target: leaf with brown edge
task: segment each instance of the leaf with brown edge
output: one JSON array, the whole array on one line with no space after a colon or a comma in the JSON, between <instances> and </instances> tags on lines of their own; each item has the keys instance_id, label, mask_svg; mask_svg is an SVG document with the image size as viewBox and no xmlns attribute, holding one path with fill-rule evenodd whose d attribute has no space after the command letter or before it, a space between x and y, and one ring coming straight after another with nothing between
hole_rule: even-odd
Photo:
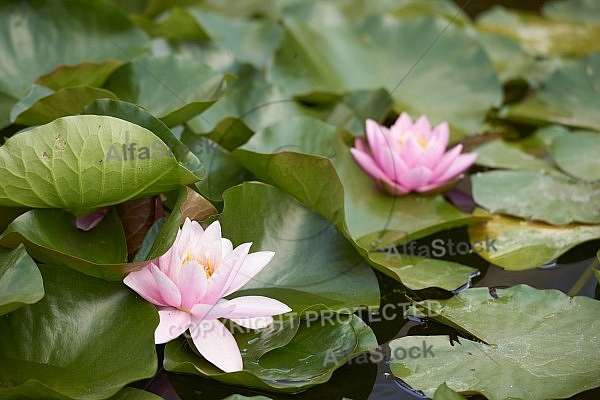
<instances>
[{"instance_id":1,"label":"leaf with brown edge","mask_svg":"<svg viewBox=\"0 0 600 400\"><path fill-rule=\"evenodd\" d=\"M128 259L130 262L134 259L135 255L139 250L146 235L152 224L164 214L162 207L162 203L159 196L153 196L129 201L117 205L116 208L124 230L127 244L128 254Z\"/></svg>"},{"instance_id":2,"label":"leaf with brown edge","mask_svg":"<svg viewBox=\"0 0 600 400\"><path fill-rule=\"evenodd\" d=\"M211 202L207 200L200 194L188 187L187 188L187 197L180 206L181 218L181 225L184 222L186 217L192 219L190 220L202 221L211 216L217 213L217 210Z\"/></svg>"}]
</instances>

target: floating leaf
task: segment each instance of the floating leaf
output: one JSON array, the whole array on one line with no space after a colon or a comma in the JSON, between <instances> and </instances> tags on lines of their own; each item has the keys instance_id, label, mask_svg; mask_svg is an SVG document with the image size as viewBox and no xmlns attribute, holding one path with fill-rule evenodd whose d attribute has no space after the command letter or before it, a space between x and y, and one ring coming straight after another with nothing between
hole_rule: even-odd
<instances>
[{"instance_id":1,"label":"floating leaf","mask_svg":"<svg viewBox=\"0 0 600 400\"><path fill-rule=\"evenodd\" d=\"M329 222L303 206L294 199L278 189L261 183L245 183L224 192L224 208L220 218L224 237L228 238L236 245L246 242L253 242L252 251L275 251L275 256L268 265L235 295L261 295L279 299L298 312L317 305L322 308L352 312L360 306L377 306L379 302L379 292L374 273L354 249L336 230ZM244 216L244 223L240 224L239 216Z\"/></svg>"},{"instance_id":2,"label":"floating leaf","mask_svg":"<svg viewBox=\"0 0 600 400\"><path fill-rule=\"evenodd\" d=\"M472 176L473 196L476 203L493 213L503 213L524 218L544 221L554 225L564 225L574 222L591 223L600 223L600 209L596 206L600 201L600 185L593 185L573 181L568 178L525 171L492 171Z\"/></svg>"},{"instance_id":3,"label":"floating leaf","mask_svg":"<svg viewBox=\"0 0 600 400\"><path fill-rule=\"evenodd\" d=\"M34 86L33 91L13 107L11 114L11 121L23 125L41 125L52 121L57 118L65 116L79 114L85 106L100 98L108 98L117 99L114 94L104 89L85 86L74 87L61 89L52 93L36 93L37 86Z\"/></svg>"},{"instance_id":4,"label":"floating leaf","mask_svg":"<svg viewBox=\"0 0 600 400\"><path fill-rule=\"evenodd\" d=\"M113 60L108 60L100 62L84 62L71 66L62 65L44 76L40 76L34 83L50 88L57 91L63 88L79 86L101 87L107 78L118 68L122 65L122 62Z\"/></svg>"},{"instance_id":5,"label":"floating leaf","mask_svg":"<svg viewBox=\"0 0 600 400\"><path fill-rule=\"evenodd\" d=\"M448 300L441 300L428 306L422 305L437 319L485 341L481 343L461 338L458 343L451 343L448 336L409 336L394 340L390 344L392 357L390 367L395 376L429 396L444 382L453 390L462 393L481 393L491 400L520 399L544 399L567 398L583 390L600 386L600 355L597 350L600 345L600 338L597 333L600 328L600 302L591 298L578 296L572 298L557 290L538 290L525 285L520 285L505 289L496 289L496 299L490 295L488 287L468 289ZM400 354L399 348L407 349L413 346L420 346L425 343L436 356L413 359L401 359L393 354Z\"/></svg>"},{"instance_id":6,"label":"floating leaf","mask_svg":"<svg viewBox=\"0 0 600 400\"><path fill-rule=\"evenodd\" d=\"M583 58L573 65L567 65L558 69L546 80L538 91L532 96L523 101L510 106L503 110L500 115L505 118L514 121L540 125L548 123L556 123L585 128L594 129L600 131L600 116L597 111L598 107L598 98L600 90L600 53L595 53Z\"/></svg>"},{"instance_id":7,"label":"floating leaf","mask_svg":"<svg viewBox=\"0 0 600 400\"><path fill-rule=\"evenodd\" d=\"M395 102L395 110L408 112L417 117L423 113L435 124L446 120L455 128L452 133L455 137L478 130L488 109L499 104L501 97L501 90L490 60L482 49L460 29L444 21L432 18L404 20L393 20L370 16L358 25L347 23L334 26L310 26L300 20L288 18L284 20L285 33L268 74L269 81L279 84L288 94L319 102L323 100L335 98L351 90L385 88L389 90ZM457 103L456 98L463 99Z\"/></svg>"},{"instance_id":8,"label":"floating leaf","mask_svg":"<svg viewBox=\"0 0 600 400\"><path fill-rule=\"evenodd\" d=\"M384 252L369 253L369 258L376 263L394 273L399 281L412 290L419 290L431 287L438 287L450 291L455 290L466 284L469 280L477 271L477 269L449 261L419 257L406 255L402 253L402 248L398 248L397 253L392 251Z\"/></svg>"},{"instance_id":9,"label":"floating leaf","mask_svg":"<svg viewBox=\"0 0 600 400\"><path fill-rule=\"evenodd\" d=\"M273 125L257 133L244 145L232 152L232 156L262 180L277 185L326 218L342 232L364 250L387 248L390 244L420 238L439 231L468 224L478 219L460 212L440 196L428 196L410 195L402 197L393 197L379 191L374 182L358 165L350 155L349 147L342 140L332 125L310 118L298 117L283 123Z\"/></svg>"},{"instance_id":10,"label":"floating leaf","mask_svg":"<svg viewBox=\"0 0 600 400\"><path fill-rule=\"evenodd\" d=\"M169 154L167 146L149 130L121 119L105 116L81 115L60 118L52 122L12 136L0 149L0 179L3 183L0 189L0 205L11 206L25 206L43 208L61 208L73 210L90 210L175 189L181 185L195 182L199 179L180 164Z\"/></svg>"},{"instance_id":11,"label":"floating leaf","mask_svg":"<svg viewBox=\"0 0 600 400\"><path fill-rule=\"evenodd\" d=\"M218 98L225 82L225 76L214 71L205 64L173 56L157 57L146 56L137 59L123 66L113 73L105 83L105 87L123 100L141 105L151 113L159 118L168 126L174 126L182 123L199 114L215 102Z\"/></svg>"},{"instance_id":12,"label":"floating leaf","mask_svg":"<svg viewBox=\"0 0 600 400\"><path fill-rule=\"evenodd\" d=\"M553 56L562 55L572 57L580 57L591 53L600 51L600 45L598 41L600 37L600 26L589 25L546 19L531 13L508 10L500 6L496 6L477 17L476 26L480 31L505 35L518 41L531 54L543 56Z\"/></svg>"},{"instance_id":13,"label":"floating leaf","mask_svg":"<svg viewBox=\"0 0 600 400\"><path fill-rule=\"evenodd\" d=\"M563 226L556 226L499 215L493 215L477 209L474 214L490 218L481 225L474 225L469 227L470 240L477 241L483 240L487 236L495 239L495 251L484 251L479 254L490 262L508 270L523 270L539 267L555 259L577 245L600 237L600 225L580 225L574 224Z\"/></svg>"},{"instance_id":14,"label":"floating leaf","mask_svg":"<svg viewBox=\"0 0 600 400\"><path fill-rule=\"evenodd\" d=\"M576 131L567 135L563 135L555 139L552 144L552 154L557 165L564 171L578 178L589 181L600 180L600 133L589 131Z\"/></svg>"},{"instance_id":15,"label":"floating leaf","mask_svg":"<svg viewBox=\"0 0 600 400\"><path fill-rule=\"evenodd\" d=\"M43 2L2 2L0 6L0 25L2 32L0 36L0 98L5 98L0 103L0 128L8 125L8 114L13 105L27 93L31 85L39 76L47 74L62 65L75 65L84 61L98 63L110 60L127 60L132 56L137 56L147 49L148 39L144 33L133 25L126 15L104 1L96 0L81 2L74 0L62 0L49 3ZM55 45L60 37L60 46Z\"/></svg>"},{"instance_id":16,"label":"floating leaf","mask_svg":"<svg viewBox=\"0 0 600 400\"><path fill-rule=\"evenodd\" d=\"M278 392L295 393L329 380L334 370L350 359L357 355L374 349L377 345L375 337L370 328L354 314L327 323L327 324L303 321L296 335L287 345L274 349L257 359L244 356L253 346L260 345L260 342L240 343L244 365L244 371L229 373L224 373L208 362L200 358L187 347L182 346L181 341L172 341L165 347L165 369L174 372L183 372L210 377L228 384L240 385Z\"/></svg>"},{"instance_id":17,"label":"floating leaf","mask_svg":"<svg viewBox=\"0 0 600 400\"><path fill-rule=\"evenodd\" d=\"M157 368L157 359L154 341L154 331L158 323L158 316L155 307L131 293L121 282L104 282L61 266L45 265L40 267L46 291L44 298L35 304L18 309L0 319L0 374L3 383L0 388L0 398L52 399L104 399L117 393L128 383L154 376ZM128 357L114 357L122 354Z\"/></svg>"},{"instance_id":18,"label":"floating leaf","mask_svg":"<svg viewBox=\"0 0 600 400\"><path fill-rule=\"evenodd\" d=\"M21 245L10 252L3 248L0 248L0 315L3 315L27 304L33 304L43 298L44 294L44 288L41 275L34 261L27 253L24 247Z\"/></svg>"},{"instance_id":19,"label":"floating leaf","mask_svg":"<svg viewBox=\"0 0 600 400\"><path fill-rule=\"evenodd\" d=\"M508 143L502 140L497 140L481 145L474 150L478 155L476 162L477 165L494 168L513 170L540 171L550 171L555 169L550 164L523 151L516 145Z\"/></svg>"}]
</instances>

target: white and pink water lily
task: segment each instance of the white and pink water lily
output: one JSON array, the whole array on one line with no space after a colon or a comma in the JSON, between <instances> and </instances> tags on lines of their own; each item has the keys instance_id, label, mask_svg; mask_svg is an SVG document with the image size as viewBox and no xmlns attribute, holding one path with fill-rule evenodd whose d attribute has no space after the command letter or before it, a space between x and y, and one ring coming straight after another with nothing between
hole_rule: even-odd
<instances>
[{"instance_id":1,"label":"white and pink water lily","mask_svg":"<svg viewBox=\"0 0 600 400\"><path fill-rule=\"evenodd\" d=\"M260 296L243 296L228 300L224 298L241 288L270 262L275 253L269 251L249 252L252 243L244 243L233 249L231 241L221 236L221 227L218 221L212 223L204 230L199 223L186 219L169 251L140 270L127 275L123 282L146 300L157 306L160 320L155 332L156 344L165 343L188 331L197 350L209 361L227 373L243 370L241 354L233 335L218 318L226 318L247 328L258 329L270 325L273 316L292 311L286 304L272 298Z\"/></svg>"},{"instance_id":2,"label":"white and pink water lily","mask_svg":"<svg viewBox=\"0 0 600 400\"><path fill-rule=\"evenodd\" d=\"M408 114L402 113L392 126L388 128L370 119L366 121L366 141L362 138L355 139L355 148L350 149L351 153L356 161L366 173L376 180L382 190L392 195L399 196L414 192L426 193L448 189L457 179L466 170L476 161L477 153L467 153L461 154L462 145L460 144L446 152L450 133L448 124L444 122L432 128L428 119L424 115L414 122Z\"/></svg>"}]
</instances>

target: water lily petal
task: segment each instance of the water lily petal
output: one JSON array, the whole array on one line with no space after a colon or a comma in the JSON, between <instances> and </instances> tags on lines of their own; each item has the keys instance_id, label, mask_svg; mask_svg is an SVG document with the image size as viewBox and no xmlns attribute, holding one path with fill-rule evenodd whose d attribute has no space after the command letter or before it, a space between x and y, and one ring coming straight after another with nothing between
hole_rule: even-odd
<instances>
[{"instance_id":1,"label":"water lily petal","mask_svg":"<svg viewBox=\"0 0 600 400\"><path fill-rule=\"evenodd\" d=\"M88 231L92 229L98 225L104 218L108 211L108 208L103 208L95 212L76 218L76 222L75 224L78 229L84 231Z\"/></svg>"},{"instance_id":2,"label":"water lily petal","mask_svg":"<svg viewBox=\"0 0 600 400\"><path fill-rule=\"evenodd\" d=\"M475 153L465 153L458 156L450 166L446 170L446 171L436 178L434 182L445 182L455 177L469 168L475 161L478 155Z\"/></svg>"},{"instance_id":3,"label":"water lily petal","mask_svg":"<svg viewBox=\"0 0 600 400\"><path fill-rule=\"evenodd\" d=\"M240 319L256 317L269 316L283 314L291 311L292 309L280 301L275 299L263 296L241 296L228 301L228 305L234 305L235 307L228 316L229 319Z\"/></svg>"},{"instance_id":4,"label":"water lily petal","mask_svg":"<svg viewBox=\"0 0 600 400\"><path fill-rule=\"evenodd\" d=\"M361 151L354 148L350 149L352 155L356 161L366 173L375 179L382 179L386 177L386 175L379 167L371 156Z\"/></svg>"},{"instance_id":5,"label":"water lily petal","mask_svg":"<svg viewBox=\"0 0 600 400\"><path fill-rule=\"evenodd\" d=\"M152 264L151 269L152 274L156 282L158 289L163 300L167 305L174 307L180 307L182 298L179 290L175 283L165 274L156 266Z\"/></svg>"},{"instance_id":6,"label":"water lily petal","mask_svg":"<svg viewBox=\"0 0 600 400\"><path fill-rule=\"evenodd\" d=\"M263 269L271 260L276 253L269 251L260 251L253 253L247 255L239 269L232 273L233 278L230 281L229 286L224 294L225 296L234 292L242 287Z\"/></svg>"},{"instance_id":7,"label":"water lily petal","mask_svg":"<svg viewBox=\"0 0 600 400\"><path fill-rule=\"evenodd\" d=\"M181 308L189 309L203 299L207 290L208 284L208 280L203 266L194 261L191 261L176 267L177 273L174 273L174 281L178 288L181 294Z\"/></svg>"},{"instance_id":8,"label":"water lily petal","mask_svg":"<svg viewBox=\"0 0 600 400\"><path fill-rule=\"evenodd\" d=\"M155 278L151 271L152 263L138 271L131 272L124 278L123 282L147 301L158 306L166 306L170 305L163 300Z\"/></svg>"},{"instance_id":9,"label":"water lily petal","mask_svg":"<svg viewBox=\"0 0 600 400\"><path fill-rule=\"evenodd\" d=\"M428 140L432 137L432 130L431 125L429 121L426 116L422 115L424 116L419 117L413 126L413 129L418 136Z\"/></svg>"},{"instance_id":10,"label":"water lily petal","mask_svg":"<svg viewBox=\"0 0 600 400\"><path fill-rule=\"evenodd\" d=\"M158 310L160 320L159 324L155 331L155 343L158 344L166 343L181 335L181 334L191 327L191 321L190 314L184 311L172 308L165 309Z\"/></svg>"},{"instance_id":11,"label":"water lily petal","mask_svg":"<svg viewBox=\"0 0 600 400\"><path fill-rule=\"evenodd\" d=\"M191 335L194 344L199 352L203 356L210 362L225 372L234 372L243 370L243 363L239 349L233 336L225 326L218 320L205 321L201 324L199 329Z\"/></svg>"},{"instance_id":12,"label":"water lily petal","mask_svg":"<svg viewBox=\"0 0 600 400\"><path fill-rule=\"evenodd\" d=\"M383 191L393 196L400 196L408 194L411 190L398 183L391 181L387 179L382 179L377 181L378 184Z\"/></svg>"},{"instance_id":13,"label":"water lily petal","mask_svg":"<svg viewBox=\"0 0 600 400\"><path fill-rule=\"evenodd\" d=\"M354 148L364 153L369 154L370 152L369 148L364 139L360 138L356 138L354 142Z\"/></svg>"},{"instance_id":14,"label":"water lily petal","mask_svg":"<svg viewBox=\"0 0 600 400\"><path fill-rule=\"evenodd\" d=\"M205 296L204 301L208 303L214 303L220 298L228 294L228 289L235 275L240 268L248 254L251 247L251 243L244 243L237 247L224 257L221 265L213 274L209 279L209 285Z\"/></svg>"},{"instance_id":15,"label":"water lily petal","mask_svg":"<svg viewBox=\"0 0 600 400\"><path fill-rule=\"evenodd\" d=\"M370 148L373 155L376 160L381 156L380 152L386 147L389 147L389 140L388 136L389 132L388 128L378 124L377 122L371 119L367 119L365 125L365 129L368 142Z\"/></svg>"},{"instance_id":16,"label":"water lily petal","mask_svg":"<svg viewBox=\"0 0 600 400\"><path fill-rule=\"evenodd\" d=\"M421 165L422 163L424 151L423 147L420 145L415 137L409 137L406 141L404 145L399 151L400 156L406 164L408 168L412 168Z\"/></svg>"},{"instance_id":17,"label":"water lily petal","mask_svg":"<svg viewBox=\"0 0 600 400\"><path fill-rule=\"evenodd\" d=\"M433 169L432 181L436 181L438 177L442 175L450 166L456 159L459 155L462 149L462 144L458 144L453 148L445 153L440 159L439 162Z\"/></svg>"},{"instance_id":18,"label":"water lily petal","mask_svg":"<svg viewBox=\"0 0 600 400\"><path fill-rule=\"evenodd\" d=\"M449 126L447 122L442 122L434 128L433 133L433 138L439 140L444 150L447 148L450 133Z\"/></svg>"},{"instance_id":19,"label":"water lily petal","mask_svg":"<svg viewBox=\"0 0 600 400\"><path fill-rule=\"evenodd\" d=\"M411 190L415 190L422 186L426 185L429 181L432 175L432 171L424 166L420 166L415 168L404 171L403 175L400 178L400 183Z\"/></svg>"}]
</instances>

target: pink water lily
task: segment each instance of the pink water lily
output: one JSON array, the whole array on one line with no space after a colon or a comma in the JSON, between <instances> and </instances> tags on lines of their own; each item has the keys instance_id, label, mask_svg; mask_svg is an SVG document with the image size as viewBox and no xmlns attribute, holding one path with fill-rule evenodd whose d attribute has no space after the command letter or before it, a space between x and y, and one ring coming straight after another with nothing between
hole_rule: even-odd
<instances>
[{"instance_id":1,"label":"pink water lily","mask_svg":"<svg viewBox=\"0 0 600 400\"><path fill-rule=\"evenodd\" d=\"M476 160L478 154L472 153L460 154L462 149L461 143L450 150L446 151L449 138L449 128L447 123L442 123L433 128L426 117L422 116L414 123L409 114L403 113L390 128L381 125L370 119L366 121L366 140L362 138L355 139L355 147L350 150L355 160L364 170L368 174L377 181L381 188L388 193L397 196L407 194L414 191L424 193L443 190L449 188Z\"/></svg>"},{"instance_id":2,"label":"pink water lily","mask_svg":"<svg viewBox=\"0 0 600 400\"><path fill-rule=\"evenodd\" d=\"M273 322L272 316L290 312L290 308L278 300L261 296L244 296L229 300L224 298L242 287L268 264L275 253L268 251L261 251L249 254L251 243L244 243L234 249L230 240L221 237L221 228L218 221L212 223L204 230L197 222L186 219L169 251L140 270L127 275L123 282L146 300L157 306L160 320L155 332L156 344L165 343L188 331L197 350L209 361L227 373L244 369L240 351L232 334L218 318L227 318L242 326L253 329L263 328Z\"/></svg>"}]
</instances>

